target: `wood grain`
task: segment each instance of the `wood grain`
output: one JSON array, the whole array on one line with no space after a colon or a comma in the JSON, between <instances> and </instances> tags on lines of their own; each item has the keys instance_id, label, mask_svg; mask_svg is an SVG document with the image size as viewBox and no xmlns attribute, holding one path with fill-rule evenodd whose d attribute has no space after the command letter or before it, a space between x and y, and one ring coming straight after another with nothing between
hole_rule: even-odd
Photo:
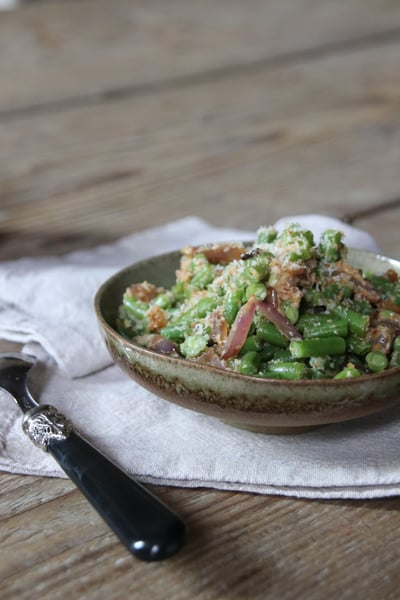
<instances>
[{"instance_id":1,"label":"wood grain","mask_svg":"<svg viewBox=\"0 0 400 600\"><path fill-rule=\"evenodd\" d=\"M400 506L398 499L365 502L305 501L235 493L157 488L157 493L174 505L186 519L190 534L185 551L165 563L148 565L134 560L125 553L77 491L61 496L57 502L47 502L2 523L1 543L7 537L8 548L12 548L0 572L5 598L32 598L32 591L42 594L44 598L61 598L63 594L94 594L94 590L100 589L106 598L118 598L129 593L162 600L168 588L169 597L183 600L188 597L213 599L224 598L307 598L318 600L333 592L339 598L395 598L393 592L399 581L399 556L396 531L391 526ZM48 543L43 544L43 532Z\"/></svg>"},{"instance_id":2,"label":"wood grain","mask_svg":"<svg viewBox=\"0 0 400 600\"><path fill-rule=\"evenodd\" d=\"M36 0L0 17L0 259L65 252L102 243L188 214L196 214L215 224L253 229L287 214L318 212L343 217L372 233L385 253L400 258L398 231L400 215L400 5L396 0L278 1L203 0L96 1ZM331 599L397 600L400 581L400 555L397 537L400 500L323 501L198 489L156 487L155 492L184 516L189 532L186 548L169 562L149 565L131 559L69 480L0 473L0 596L6 600L123 599L132 598L188 600L314 600ZM0 340L0 350L14 350L19 346Z\"/></svg>"},{"instance_id":3,"label":"wood grain","mask_svg":"<svg viewBox=\"0 0 400 600\"><path fill-rule=\"evenodd\" d=\"M316 48L339 51L349 46L379 44L400 34L400 5L394 0L338 0L331 2L276 0L246 0L187 2L183 0L152 0L145 2L126 0L113 0L111 11L108 0L82 0L75 2L65 0L56 2L27 2L19 12L4 13L0 21L0 111L10 115L33 106L48 108L54 101L61 109L71 103L93 102L108 94L122 94L162 83L169 88L180 79L191 81L200 74L215 72L217 76L226 69L250 66L265 61L269 64L297 60L303 51L314 53Z\"/></svg>"},{"instance_id":4,"label":"wood grain","mask_svg":"<svg viewBox=\"0 0 400 600\"><path fill-rule=\"evenodd\" d=\"M261 222L271 223L281 216L309 212L329 213L338 216L372 207L397 195L400 181L399 124L400 81L393 80L392 73L400 70L400 45L396 43L387 47L331 57L270 72L252 72L224 80L88 108L75 109L59 114L0 124L1 137L6 142L1 153L1 232L58 235L88 239L121 235L188 214L196 213L220 225L255 227ZM381 240L385 252L396 254L396 231Z\"/></svg>"}]
</instances>

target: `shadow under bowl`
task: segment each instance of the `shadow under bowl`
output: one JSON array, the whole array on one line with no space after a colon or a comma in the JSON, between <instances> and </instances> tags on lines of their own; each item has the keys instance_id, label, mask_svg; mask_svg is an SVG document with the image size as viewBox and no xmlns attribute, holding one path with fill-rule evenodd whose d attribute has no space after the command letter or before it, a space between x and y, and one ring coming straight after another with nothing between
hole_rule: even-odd
<instances>
[{"instance_id":1,"label":"shadow under bowl","mask_svg":"<svg viewBox=\"0 0 400 600\"><path fill-rule=\"evenodd\" d=\"M233 426L266 433L295 433L319 426L345 421L373 414L400 403L400 367L381 372L352 379L332 380L308 380L290 381L252 377L181 358L176 358L160 354L142 347L127 339L116 331L117 312L124 292L129 285L146 280L160 286L168 288L173 285L180 258L180 252L176 251L142 260L118 272L102 284L95 296L95 311L105 343L114 361L135 381L158 396L185 408L218 418ZM350 249L347 260L354 266L379 274L390 268L400 273L400 261L363 251Z\"/></svg>"}]
</instances>

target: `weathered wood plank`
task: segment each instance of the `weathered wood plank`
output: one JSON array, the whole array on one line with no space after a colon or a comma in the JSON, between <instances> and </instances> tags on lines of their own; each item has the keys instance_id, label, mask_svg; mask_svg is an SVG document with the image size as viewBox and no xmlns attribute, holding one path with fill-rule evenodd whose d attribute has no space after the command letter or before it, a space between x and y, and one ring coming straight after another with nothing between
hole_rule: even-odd
<instances>
[{"instance_id":1,"label":"weathered wood plank","mask_svg":"<svg viewBox=\"0 0 400 600\"><path fill-rule=\"evenodd\" d=\"M400 559L397 549L397 534L391 517L400 507L398 499L366 502L311 502L238 493L232 494L211 491L163 489L162 496L185 516L190 532L186 548L174 558L164 563L148 565L132 560L77 493L63 498L57 503L49 502L25 515L9 520L1 535L8 535L8 554L2 579L2 598L31 598L40 593L42 598L73 596L94 597L100 588L107 598L124 597L128 594L159 599L165 598L166 588L170 597L185 600L189 596L201 600L228 598L307 598L318 600L322 597L363 598L394 598L398 588Z\"/></svg>"},{"instance_id":2,"label":"weathered wood plank","mask_svg":"<svg viewBox=\"0 0 400 600\"><path fill-rule=\"evenodd\" d=\"M53 478L51 485L46 479L42 478L28 476L22 477L16 474L4 474L2 480L0 498L0 522L5 519L11 516L15 516L30 510L41 504L49 502L55 499L69 494L75 487L69 479Z\"/></svg>"},{"instance_id":3,"label":"weathered wood plank","mask_svg":"<svg viewBox=\"0 0 400 600\"><path fill-rule=\"evenodd\" d=\"M0 134L4 143L0 149L0 233L22 235L47 237L50 249L52 236L65 236L67 242L84 238L94 243L188 214L196 213L221 225L255 227L261 222L272 222L284 215L311 212L322 212L339 216L370 207L397 196L400 183L400 123L398 116L400 97L400 43L388 47L333 57L271 71L243 73L239 76L147 97L129 98L102 106L78 109L1 125ZM397 233L393 230L381 240L384 251L398 255Z\"/></svg>"},{"instance_id":4,"label":"weathered wood plank","mask_svg":"<svg viewBox=\"0 0 400 600\"><path fill-rule=\"evenodd\" d=\"M318 47L336 50L350 42L365 39L365 43L384 42L386 33L390 38L400 27L400 4L391 0L343 0L332 2L277 0L250 0L243 2L236 0L189 2L182 0L153 0L145 2L126 0L114 0L111 9L108 0L81 0L77 2L65 0L53 2L26 2L18 11L2 14L0 21L0 111L13 111L18 108L55 102L67 105L68 100L95 96L113 90L126 90L158 82L214 71L235 65L244 65L273 58L293 60L298 52Z\"/></svg>"}]
</instances>

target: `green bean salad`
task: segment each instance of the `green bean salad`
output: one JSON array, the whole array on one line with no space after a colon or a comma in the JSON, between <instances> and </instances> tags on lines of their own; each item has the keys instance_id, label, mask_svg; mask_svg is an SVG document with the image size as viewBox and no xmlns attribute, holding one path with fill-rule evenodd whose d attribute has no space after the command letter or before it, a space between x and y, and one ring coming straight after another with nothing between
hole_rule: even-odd
<instances>
[{"instance_id":1,"label":"green bean salad","mask_svg":"<svg viewBox=\"0 0 400 600\"><path fill-rule=\"evenodd\" d=\"M346 262L347 251L342 232L330 229L324 231L317 244L312 232L292 223L280 233L273 227L261 227L251 247L234 242L183 247L175 284L168 290L146 281L128 286L121 300L117 323L119 333L141 345L160 353L222 368L255 377L293 380L335 378L352 378L400 366L400 284L397 272L390 268L383 274L364 273Z\"/></svg>"}]
</instances>

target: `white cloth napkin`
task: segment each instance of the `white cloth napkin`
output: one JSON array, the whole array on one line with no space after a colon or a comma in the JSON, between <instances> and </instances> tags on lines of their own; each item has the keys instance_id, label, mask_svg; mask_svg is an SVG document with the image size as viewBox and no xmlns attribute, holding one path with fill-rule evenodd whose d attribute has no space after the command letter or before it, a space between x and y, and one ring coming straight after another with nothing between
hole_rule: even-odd
<instances>
[{"instance_id":1,"label":"white cloth napkin","mask_svg":"<svg viewBox=\"0 0 400 600\"><path fill-rule=\"evenodd\" d=\"M253 238L255 233L217 228L193 217L129 236L114 244L74 253L62 257L28 258L0 264L0 338L23 342L25 351L35 354L46 366L33 373L32 385L41 402L55 405L70 418L83 435L116 462L145 482L192 487L196 486L313 498L367 498L400 494L400 408L351 422L323 427L306 433L283 436L259 434L233 428L215 419L170 404L138 386L112 363L100 336L93 311L93 296L98 286L115 271L143 257L178 248L187 243L195 244L207 241ZM0 469L11 472L52 476L65 476L56 463L44 452L34 447L21 431L21 413L5 392L0 392ZM280 220L276 225L280 229L288 222L297 222L314 230L316 237L327 227L343 229L348 246L379 251L373 239L366 233L331 218L317 215L302 215Z\"/></svg>"}]
</instances>

